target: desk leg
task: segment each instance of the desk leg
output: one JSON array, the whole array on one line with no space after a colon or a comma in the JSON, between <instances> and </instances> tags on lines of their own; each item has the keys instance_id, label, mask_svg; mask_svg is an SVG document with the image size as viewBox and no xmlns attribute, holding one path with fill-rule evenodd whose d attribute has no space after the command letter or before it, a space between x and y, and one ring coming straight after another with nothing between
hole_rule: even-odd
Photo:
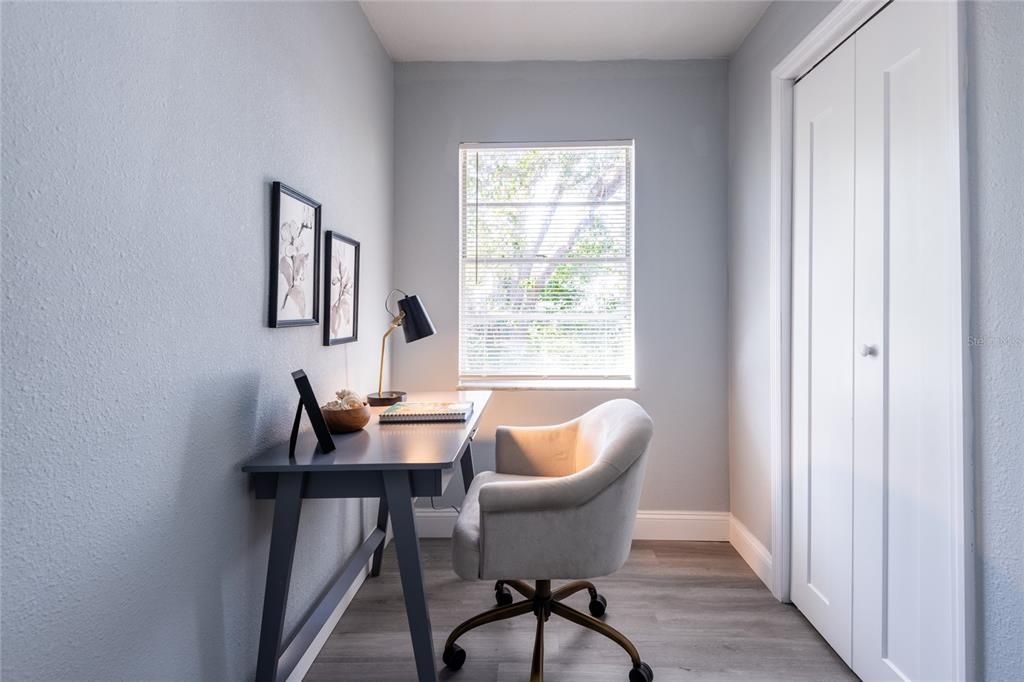
<instances>
[{"instance_id":1,"label":"desk leg","mask_svg":"<svg viewBox=\"0 0 1024 682\"><path fill-rule=\"evenodd\" d=\"M388 505L386 496L380 496L379 501L377 527L384 532L386 541L386 536L388 524ZM379 576L381 567L382 557L385 547L385 543L383 540L381 544L374 552L371 565L370 576L375 577Z\"/></svg>"},{"instance_id":2,"label":"desk leg","mask_svg":"<svg viewBox=\"0 0 1024 682\"><path fill-rule=\"evenodd\" d=\"M413 501L408 470L383 471L384 486L394 532L394 541L398 558L401 580L417 669L419 682L436 682L437 678L434 662L432 631L424 587L422 567L413 513Z\"/></svg>"},{"instance_id":3,"label":"desk leg","mask_svg":"<svg viewBox=\"0 0 1024 682\"><path fill-rule=\"evenodd\" d=\"M467 443L465 450L461 458L461 469L465 490L467 494L475 474L471 448L471 443Z\"/></svg>"},{"instance_id":4,"label":"desk leg","mask_svg":"<svg viewBox=\"0 0 1024 682\"><path fill-rule=\"evenodd\" d=\"M261 627L256 677L257 682L276 682L287 600L301 507L302 497L303 474L279 474L274 505L274 513Z\"/></svg>"}]
</instances>

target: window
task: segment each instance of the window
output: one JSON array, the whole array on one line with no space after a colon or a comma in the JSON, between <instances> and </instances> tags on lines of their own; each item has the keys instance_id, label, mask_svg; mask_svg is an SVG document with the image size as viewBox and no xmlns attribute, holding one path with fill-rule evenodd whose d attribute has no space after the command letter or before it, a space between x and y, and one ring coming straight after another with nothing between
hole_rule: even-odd
<instances>
[{"instance_id":1,"label":"window","mask_svg":"<svg viewBox=\"0 0 1024 682\"><path fill-rule=\"evenodd\" d=\"M634 387L633 213L633 142L605 142L550 145L467 144L460 146L460 286L459 367L460 385L520 388Z\"/></svg>"}]
</instances>

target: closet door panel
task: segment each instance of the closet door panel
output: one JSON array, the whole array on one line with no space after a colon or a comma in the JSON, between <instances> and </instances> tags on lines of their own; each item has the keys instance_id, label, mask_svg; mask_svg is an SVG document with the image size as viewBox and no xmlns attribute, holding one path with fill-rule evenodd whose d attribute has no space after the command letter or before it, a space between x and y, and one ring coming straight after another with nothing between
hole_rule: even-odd
<instances>
[{"instance_id":1,"label":"closet door panel","mask_svg":"<svg viewBox=\"0 0 1024 682\"><path fill-rule=\"evenodd\" d=\"M951 394L951 373L958 373L959 295L959 231L954 170L956 133L949 79L952 31L950 8L940 3L894 3L856 33L856 288L856 340L877 352L857 358L855 416L853 669L864 679L945 680L956 678L954 610L956 590L954 539L959 520L952 501L953 467L958 466L956 425L961 418Z\"/></svg>"},{"instance_id":2,"label":"closet door panel","mask_svg":"<svg viewBox=\"0 0 1024 682\"><path fill-rule=\"evenodd\" d=\"M851 650L853 330L854 268L854 45L848 42L794 87L794 237L792 413L793 483L793 552L791 594L793 601L848 664Z\"/></svg>"}]
</instances>

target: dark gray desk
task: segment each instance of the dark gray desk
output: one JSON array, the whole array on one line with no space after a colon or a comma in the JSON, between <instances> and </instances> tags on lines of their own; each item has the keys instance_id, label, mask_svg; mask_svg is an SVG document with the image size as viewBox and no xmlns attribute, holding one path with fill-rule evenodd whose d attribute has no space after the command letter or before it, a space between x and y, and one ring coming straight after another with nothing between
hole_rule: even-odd
<instances>
[{"instance_id":1,"label":"dark gray desk","mask_svg":"<svg viewBox=\"0 0 1024 682\"><path fill-rule=\"evenodd\" d=\"M474 476L470 443L491 394L483 391L410 395L409 400L473 401L475 411L465 423L379 424L375 415L385 408L374 408L375 416L363 431L333 436L337 448L329 454L320 453L311 430L299 435L295 458L290 460L287 442L261 452L243 465L242 470L252 476L257 499L275 499L256 677L258 682L274 682L287 678L367 563L371 561L370 576L378 576L389 516L391 520L419 682L437 682L431 630L412 504L418 496L440 496L454 476L454 464L460 462L466 489ZM333 584L290 638L284 640L284 620L302 500L308 498L369 498L380 498L377 527L342 567Z\"/></svg>"}]
</instances>

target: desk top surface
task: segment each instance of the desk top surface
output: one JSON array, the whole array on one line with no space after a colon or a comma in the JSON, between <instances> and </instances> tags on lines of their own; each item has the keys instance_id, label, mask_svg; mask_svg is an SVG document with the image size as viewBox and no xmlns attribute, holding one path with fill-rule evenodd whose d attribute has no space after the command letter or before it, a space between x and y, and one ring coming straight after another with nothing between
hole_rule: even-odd
<instances>
[{"instance_id":1,"label":"desk top surface","mask_svg":"<svg viewBox=\"0 0 1024 682\"><path fill-rule=\"evenodd\" d=\"M474 402L474 410L466 422L391 423L380 424L377 417L386 407L371 407L373 417L363 430L346 434L332 434L336 449L326 454L320 452L314 434L308 426L308 419L303 415L305 430L299 433L294 460L289 458L289 443L285 441L265 449L243 464L242 470L251 473L275 473L305 471L337 471L403 469L441 469L453 466L466 442L475 431L479 420L491 396L491 391L464 391L460 392L411 393L406 401Z\"/></svg>"}]
</instances>

